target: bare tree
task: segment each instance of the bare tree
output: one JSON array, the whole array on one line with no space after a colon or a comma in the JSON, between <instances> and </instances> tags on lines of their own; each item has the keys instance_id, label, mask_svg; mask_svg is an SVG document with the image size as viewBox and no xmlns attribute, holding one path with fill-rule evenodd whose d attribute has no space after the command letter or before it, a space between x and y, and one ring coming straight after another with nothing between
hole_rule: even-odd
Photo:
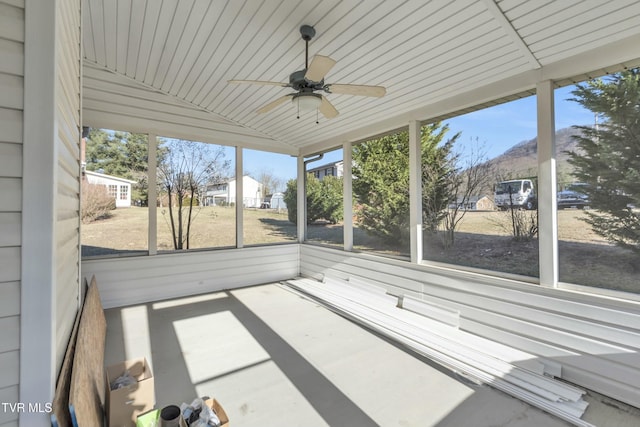
<instances>
[{"instance_id":1,"label":"bare tree","mask_svg":"<svg viewBox=\"0 0 640 427\"><path fill-rule=\"evenodd\" d=\"M280 191L284 191L284 184L285 184L283 179L275 175L273 171L269 169L262 169L257 175L257 181L263 186L264 196Z\"/></svg>"},{"instance_id":2,"label":"bare tree","mask_svg":"<svg viewBox=\"0 0 640 427\"><path fill-rule=\"evenodd\" d=\"M168 221L172 234L174 249L189 249L192 222L195 218L194 209L199 210L206 192L207 185L221 182L226 176L230 163L225 157L224 147L186 140L168 140L165 146L167 151L165 157L158 166L158 182L168 199L167 205L169 213Z\"/></svg>"},{"instance_id":3,"label":"bare tree","mask_svg":"<svg viewBox=\"0 0 640 427\"><path fill-rule=\"evenodd\" d=\"M454 172L447 176L447 186L451 201L442 222L445 231L444 236L444 243L447 248L455 243L455 230L466 214L472 203L472 199L481 195L483 191L489 191L490 185L490 180L493 175L493 165L489 162L483 149L476 138L470 151L465 155L459 152L450 156L449 161Z\"/></svg>"}]
</instances>

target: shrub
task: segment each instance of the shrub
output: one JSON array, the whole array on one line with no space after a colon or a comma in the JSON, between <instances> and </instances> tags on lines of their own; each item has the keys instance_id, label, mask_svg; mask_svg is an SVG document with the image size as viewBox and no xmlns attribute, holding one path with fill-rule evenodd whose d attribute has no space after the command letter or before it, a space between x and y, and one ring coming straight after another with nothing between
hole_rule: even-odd
<instances>
[{"instance_id":1,"label":"shrub","mask_svg":"<svg viewBox=\"0 0 640 427\"><path fill-rule=\"evenodd\" d=\"M511 226L512 235L516 241L528 241L532 240L537 236L538 230L538 210L529 211L510 208L512 228Z\"/></svg>"},{"instance_id":2,"label":"shrub","mask_svg":"<svg viewBox=\"0 0 640 427\"><path fill-rule=\"evenodd\" d=\"M194 198L189 197L185 197L183 201L183 206L188 206L190 205L196 207L194 206L199 206L199 201L197 197L192 197Z\"/></svg>"},{"instance_id":3,"label":"shrub","mask_svg":"<svg viewBox=\"0 0 640 427\"><path fill-rule=\"evenodd\" d=\"M493 222L512 236L515 241L522 242L530 241L536 238L538 234L538 210L533 210L529 211L516 208L512 206L511 208L507 210L501 218Z\"/></svg>"},{"instance_id":4,"label":"shrub","mask_svg":"<svg viewBox=\"0 0 640 427\"><path fill-rule=\"evenodd\" d=\"M311 174L308 174L306 183L307 203L307 223L312 223L322 219L334 224L343 219L343 183L342 178L330 176L326 176L321 181ZM297 180L290 180L284 193L283 199L287 206L289 222L297 223Z\"/></svg>"},{"instance_id":5,"label":"shrub","mask_svg":"<svg viewBox=\"0 0 640 427\"><path fill-rule=\"evenodd\" d=\"M107 188L103 185L91 184L83 180L82 185L81 216L82 223L89 223L99 219L108 218L112 210L116 209L114 197L108 195Z\"/></svg>"}]
</instances>

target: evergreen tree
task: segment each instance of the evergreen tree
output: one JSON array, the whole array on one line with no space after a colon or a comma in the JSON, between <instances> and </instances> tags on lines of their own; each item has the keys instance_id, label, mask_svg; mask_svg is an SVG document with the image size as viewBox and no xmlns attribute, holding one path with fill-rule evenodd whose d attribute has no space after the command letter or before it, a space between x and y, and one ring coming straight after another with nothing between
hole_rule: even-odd
<instances>
[{"instance_id":1,"label":"evergreen tree","mask_svg":"<svg viewBox=\"0 0 640 427\"><path fill-rule=\"evenodd\" d=\"M125 154L120 140L115 137L115 133L109 133L102 129L97 129L91 128L87 140L85 157L87 170L103 173L110 175L124 177L125 170L124 162L125 158Z\"/></svg>"},{"instance_id":2,"label":"evergreen tree","mask_svg":"<svg viewBox=\"0 0 640 427\"><path fill-rule=\"evenodd\" d=\"M322 200L320 218L323 218L333 225L343 220L344 214L343 191L343 178L334 176L325 176L320 182L320 186L321 192L320 196Z\"/></svg>"},{"instance_id":3,"label":"evergreen tree","mask_svg":"<svg viewBox=\"0 0 640 427\"><path fill-rule=\"evenodd\" d=\"M288 220L296 225L297 221L297 179L291 179L286 183L286 188L283 194L283 200L287 207Z\"/></svg>"},{"instance_id":4,"label":"evergreen tree","mask_svg":"<svg viewBox=\"0 0 640 427\"><path fill-rule=\"evenodd\" d=\"M132 189L132 200L141 200L145 205L148 199L148 139L146 134L142 134L123 132L114 132L91 128L87 140L85 156L87 170L99 172L106 174L136 181ZM157 165L161 163L167 152L166 143L161 138L157 152Z\"/></svg>"},{"instance_id":5,"label":"evergreen tree","mask_svg":"<svg viewBox=\"0 0 640 427\"><path fill-rule=\"evenodd\" d=\"M341 177L325 176L321 181L312 174L307 174L306 189L307 211L306 209L307 223L311 223L323 219L333 224L337 223L343 219L343 180ZM287 187L283 195L283 199L287 206L288 218L290 222L297 223L297 180L293 179L287 182Z\"/></svg>"},{"instance_id":6,"label":"evergreen tree","mask_svg":"<svg viewBox=\"0 0 640 427\"><path fill-rule=\"evenodd\" d=\"M353 191L357 201L356 213L359 224L370 233L378 236L392 244L402 245L409 241L409 138L407 130L356 145L353 149ZM451 154L453 145L459 134L445 141L444 137L449 128L437 123L421 127L422 182L423 202L423 223L426 230L435 231L443 218L451 196L447 190L447 176L453 172L447 159Z\"/></svg>"},{"instance_id":7,"label":"evergreen tree","mask_svg":"<svg viewBox=\"0 0 640 427\"><path fill-rule=\"evenodd\" d=\"M596 127L576 126L582 134L574 137L580 150L569 153L569 161L575 168L574 174L580 181L589 184L582 189L589 197L591 206L594 210L587 212L586 221L592 226L594 231L612 242L640 253L640 214L636 209L640 207L640 70L636 69L622 72L606 78L593 80L578 85L573 92L573 100L594 113L599 123Z\"/></svg>"},{"instance_id":8,"label":"evergreen tree","mask_svg":"<svg viewBox=\"0 0 640 427\"><path fill-rule=\"evenodd\" d=\"M456 134L451 138L443 142L445 134L449 129L447 125L440 128L440 123L430 124L421 128L421 135L422 156L421 160L422 170L423 227L426 231L435 232L447 213L446 209L450 203L456 201L451 183L457 175L455 154L452 149L460 134Z\"/></svg>"}]
</instances>

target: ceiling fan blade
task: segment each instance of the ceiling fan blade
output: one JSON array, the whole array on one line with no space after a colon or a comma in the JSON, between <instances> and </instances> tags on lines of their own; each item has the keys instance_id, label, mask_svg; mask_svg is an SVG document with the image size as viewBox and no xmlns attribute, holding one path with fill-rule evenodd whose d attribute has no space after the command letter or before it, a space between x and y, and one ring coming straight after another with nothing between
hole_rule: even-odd
<instances>
[{"instance_id":1,"label":"ceiling fan blade","mask_svg":"<svg viewBox=\"0 0 640 427\"><path fill-rule=\"evenodd\" d=\"M284 103L289 99L291 95L290 94L281 97L265 105L256 111L258 113L264 113L268 112L272 110L278 106Z\"/></svg>"},{"instance_id":2,"label":"ceiling fan blade","mask_svg":"<svg viewBox=\"0 0 640 427\"><path fill-rule=\"evenodd\" d=\"M287 87L290 85L286 83L276 82L267 81L245 80L229 80L228 83L241 84L247 84L266 85L279 86L283 87Z\"/></svg>"},{"instance_id":3,"label":"ceiling fan blade","mask_svg":"<svg viewBox=\"0 0 640 427\"><path fill-rule=\"evenodd\" d=\"M386 91L385 87L379 86L360 85L342 84L329 84L327 86L329 93L344 94L377 97L381 97L385 95Z\"/></svg>"},{"instance_id":4,"label":"ceiling fan blade","mask_svg":"<svg viewBox=\"0 0 640 427\"><path fill-rule=\"evenodd\" d=\"M305 74L306 79L314 82L318 82L322 81L324 77L333 67L337 62L329 57L319 55L315 55L310 64Z\"/></svg>"},{"instance_id":5,"label":"ceiling fan blade","mask_svg":"<svg viewBox=\"0 0 640 427\"><path fill-rule=\"evenodd\" d=\"M336 117L339 113L336 108L332 105L326 97L322 96L322 100L319 109L320 113L326 118L329 119Z\"/></svg>"}]
</instances>

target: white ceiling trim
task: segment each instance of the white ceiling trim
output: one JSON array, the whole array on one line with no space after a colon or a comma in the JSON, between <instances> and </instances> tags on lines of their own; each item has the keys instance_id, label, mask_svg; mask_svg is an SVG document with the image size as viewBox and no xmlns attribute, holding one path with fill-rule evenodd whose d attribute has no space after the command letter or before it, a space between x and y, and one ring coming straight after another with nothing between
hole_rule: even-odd
<instances>
[{"instance_id":1,"label":"white ceiling trim","mask_svg":"<svg viewBox=\"0 0 640 427\"><path fill-rule=\"evenodd\" d=\"M248 0L134 0L83 0L83 45L86 63L117 73L112 83L123 85L119 90L106 83L87 79L85 96L92 119L99 120L99 113L123 116L130 111L129 123L139 120L162 127L172 127L160 121L183 126L181 131L206 132L218 142L226 132L234 145L246 135L247 142L269 146L276 152L297 152L302 147L316 147L361 139L406 125L408 120L430 120L491 105L531 92L539 81L549 78L561 84L615 69L640 57L634 43L617 43L631 37L638 46L640 3L636 0L562 0L429 0L290 0L272 2ZM263 115L256 114L257 108L289 92L276 87L227 84L229 79L288 81L290 72L304 68L304 45L298 30L302 23L315 26L317 33L310 45L309 55L322 54L338 61L327 75L327 83L383 85L388 89L383 99L332 94L326 95L340 112L339 117L316 124L316 114L303 114L297 121L294 107L289 103ZM144 112L132 111L130 107L140 107Z\"/></svg>"},{"instance_id":2,"label":"white ceiling trim","mask_svg":"<svg viewBox=\"0 0 640 427\"><path fill-rule=\"evenodd\" d=\"M525 71L509 78L500 80L472 90L452 96L393 117L377 121L375 124L353 129L331 138L301 148L300 155L307 156L336 148L346 142L358 142L408 126L409 121L431 122L476 110L535 93L536 84L542 81L550 80L555 82L557 86L562 86L626 69L640 66L640 36L633 36L609 45L594 49L535 70Z\"/></svg>"},{"instance_id":3,"label":"white ceiling trim","mask_svg":"<svg viewBox=\"0 0 640 427\"><path fill-rule=\"evenodd\" d=\"M83 125L135 132L154 132L161 136L196 140L204 142L245 147L294 155L299 153L297 148L271 138L253 129L238 124L203 108L171 95L119 73L95 65L85 60L83 70Z\"/></svg>"},{"instance_id":4,"label":"white ceiling trim","mask_svg":"<svg viewBox=\"0 0 640 427\"><path fill-rule=\"evenodd\" d=\"M534 69L540 69L541 65L535 56L531 51L528 46L520 36L511 23L506 17L501 9L496 4L494 0L483 0L488 10L497 21L510 38L517 46L522 53L527 57L528 61Z\"/></svg>"}]
</instances>

